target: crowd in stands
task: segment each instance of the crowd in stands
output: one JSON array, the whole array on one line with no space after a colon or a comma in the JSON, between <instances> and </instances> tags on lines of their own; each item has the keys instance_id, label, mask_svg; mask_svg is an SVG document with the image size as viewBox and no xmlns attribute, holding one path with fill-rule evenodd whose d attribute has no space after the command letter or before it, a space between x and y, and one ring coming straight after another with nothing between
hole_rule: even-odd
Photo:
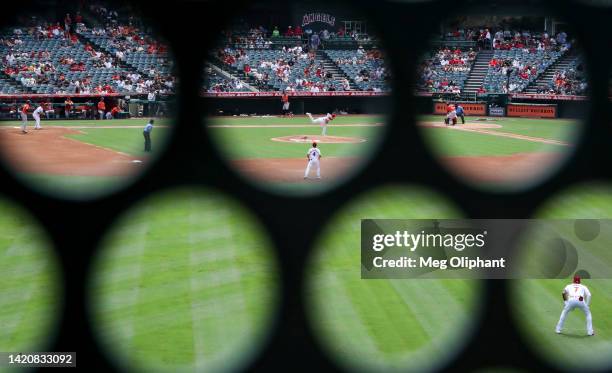
<instances>
[{"instance_id":1,"label":"crowd in stands","mask_svg":"<svg viewBox=\"0 0 612 373\"><path fill-rule=\"evenodd\" d=\"M204 73L206 78L208 82L207 92L237 92L248 91L247 86L244 82L239 79L234 77L230 78L223 76L215 71L212 67L206 67Z\"/></svg>"},{"instance_id":2,"label":"crowd in stands","mask_svg":"<svg viewBox=\"0 0 612 373\"><path fill-rule=\"evenodd\" d=\"M250 85L260 90L304 91L319 92L351 90L351 78L359 87L361 83L372 82L377 82L381 83L389 79L388 71L384 66L384 60L379 50L375 49L366 51L363 47L350 52L350 57L331 59L342 72L343 65L357 66L358 72L353 76L347 74L335 77L325 66L323 59L312 50L306 47L296 46L266 51L261 53L242 48L236 49L228 47L216 51L213 58L218 61L224 69L233 73L235 77L246 80ZM231 89L244 88L234 79L219 81L213 77L208 77L206 90L210 92L223 92ZM381 91L380 85L373 84L370 90Z\"/></svg>"},{"instance_id":3,"label":"crowd in stands","mask_svg":"<svg viewBox=\"0 0 612 373\"><path fill-rule=\"evenodd\" d=\"M317 49L323 44L332 41L345 41L350 40L358 42L367 42L372 40L371 36L366 32L361 33L354 30L348 31L341 27L336 30L329 30L325 28L318 31L315 31L308 27L304 28L298 25L294 27L289 25L282 32L277 25L271 31L260 25L261 26L253 27L244 26L222 32L222 41L236 48L253 49L269 49L280 45L290 44L292 40L294 45L307 46L312 49Z\"/></svg>"},{"instance_id":4,"label":"crowd in stands","mask_svg":"<svg viewBox=\"0 0 612 373\"><path fill-rule=\"evenodd\" d=\"M1 68L4 73L22 86L35 92L60 94L65 93L100 94L114 93L157 94L172 94L175 89L175 77L166 71L171 63L166 57L167 46L144 34L129 21L125 24L121 23L118 12L97 4L90 7L91 12L110 22L104 27L88 28L80 12L64 16L63 25L59 22L49 22L33 19L36 23L27 27L5 29L0 40ZM145 70L141 71L126 64L126 57L135 52L162 56ZM86 40L83 36L88 33L107 36L111 48L106 48Z\"/></svg>"},{"instance_id":5,"label":"crowd in stands","mask_svg":"<svg viewBox=\"0 0 612 373\"><path fill-rule=\"evenodd\" d=\"M211 61L233 76L223 79L213 76L206 79L205 90L209 92L221 92L243 89L240 79L257 90L303 91L318 92L354 90L364 90L379 91L388 89L384 85L389 79L389 73L384 64L384 60L380 52L369 44L367 49L360 45L360 41L368 42L372 40L368 34L354 31L347 32L342 26L336 30L323 29L315 31L308 27L294 26L290 25L282 29L274 25L270 31L263 26L253 26L242 24L222 32L221 44L226 47L216 50L211 56ZM352 42L349 48L351 55L338 57L318 53L318 49L332 39ZM325 53L333 50L333 43L324 48ZM351 65L351 69L344 68Z\"/></svg>"},{"instance_id":6,"label":"crowd in stands","mask_svg":"<svg viewBox=\"0 0 612 373\"><path fill-rule=\"evenodd\" d=\"M496 92L509 93L521 92L561 56L571 48L571 44L567 39L567 35L564 31L552 37L547 33L533 33L529 31L518 32L504 31L499 30L494 34L493 43L494 55L489 63L488 80L497 82L492 86ZM508 51L514 53L504 53Z\"/></svg>"},{"instance_id":7,"label":"crowd in stands","mask_svg":"<svg viewBox=\"0 0 612 373\"><path fill-rule=\"evenodd\" d=\"M459 48L451 49L447 47L442 47L432 57L424 60L419 68L420 74L418 85L419 89L434 93L460 93L464 82L471 68L476 57L476 52L471 47L467 50L462 50Z\"/></svg>"},{"instance_id":8,"label":"crowd in stands","mask_svg":"<svg viewBox=\"0 0 612 373\"><path fill-rule=\"evenodd\" d=\"M442 36L449 44L454 41L463 42L472 42L473 47L466 52L458 48L452 51L448 48L443 48L434 53L432 57L425 59L419 68L418 90L430 92L461 93L462 84L471 70L478 51L485 49L493 50L493 57L488 62L488 68L483 85L477 93L508 93L521 92L562 56L572 48L572 43L565 32L560 32L553 36L545 32L519 31L512 30L508 27L496 30L485 27L457 29ZM584 75L571 69L558 74L553 81L538 88L539 93L560 94L562 92L584 92L586 85Z\"/></svg>"},{"instance_id":9,"label":"crowd in stands","mask_svg":"<svg viewBox=\"0 0 612 373\"><path fill-rule=\"evenodd\" d=\"M559 71L554 74L552 81L543 83L537 86L537 93L545 94L568 95L585 95L588 88L583 64L579 62L565 70Z\"/></svg>"}]
</instances>

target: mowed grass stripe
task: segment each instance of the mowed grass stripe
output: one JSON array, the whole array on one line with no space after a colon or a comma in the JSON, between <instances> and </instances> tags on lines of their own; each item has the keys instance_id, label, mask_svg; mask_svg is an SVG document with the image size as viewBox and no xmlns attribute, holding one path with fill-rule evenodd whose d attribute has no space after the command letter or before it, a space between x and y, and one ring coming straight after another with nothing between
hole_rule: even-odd
<instances>
[{"instance_id":1,"label":"mowed grass stripe","mask_svg":"<svg viewBox=\"0 0 612 373\"><path fill-rule=\"evenodd\" d=\"M373 218L399 219L422 218L444 218L457 216L458 212L441 202L437 195L415 188L386 187L361 198L330 221L323 240L319 243L317 256L313 258L311 274L311 296L314 308L312 317L325 344L341 362L354 369L409 369L420 370L437 365L445 360L454 349L449 347L462 336L462 332L474 321L473 304L478 287L471 281L443 280L367 280L360 279L360 219Z\"/></svg>"},{"instance_id":2,"label":"mowed grass stripe","mask_svg":"<svg viewBox=\"0 0 612 373\"><path fill-rule=\"evenodd\" d=\"M209 125L207 129L216 140L218 148L228 159L299 158L304 158L311 144L286 143L270 140L276 137L300 135L321 135L321 127L317 124L312 124L307 117L281 118L272 117L266 118L247 117L243 118L219 117L208 118ZM327 135L364 138L368 141L363 143L343 144L321 144L322 157L357 157L367 155L371 148L382 134L384 129L380 126L374 124L382 122L382 117L378 116L358 117L342 117L338 116L328 127ZM367 126L344 126L356 124L356 121ZM241 128L237 126L259 126L256 128Z\"/></svg>"},{"instance_id":3,"label":"mowed grass stripe","mask_svg":"<svg viewBox=\"0 0 612 373\"><path fill-rule=\"evenodd\" d=\"M515 305L516 318L525 332L531 344L559 365L575 369L582 368L586 369L594 366L603 365L611 360L612 342L612 322L608 316L612 307L612 280L584 280L593 295L591 306L594 328L596 333L596 337L586 337L586 329L585 316L578 308L568 315L562 334L558 335L553 332L563 307L561 292L569 280L521 280L514 282L515 289L520 302ZM581 356L581 359L575 359L574 356ZM573 353L568 355L568 350Z\"/></svg>"},{"instance_id":4,"label":"mowed grass stripe","mask_svg":"<svg viewBox=\"0 0 612 373\"><path fill-rule=\"evenodd\" d=\"M422 130L427 140L438 154L442 156L484 156L507 155L520 153L543 152L560 152L567 151L566 147L552 144L544 144L527 140L495 136L491 134L480 133L469 131L453 131L446 128L432 128L424 127ZM488 129L486 131L520 135L565 142L571 144L575 143L575 136L578 132L580 124L577 120L563 119L552 120L544 119L512 118L497 118L492 122L503 127ZM429 122L443 122L443 116L422 116L419 120ZM476 121L474 117L469 117L467 123L487 123L487 121Z\"/></svg>"},{"instance_id":5,"label":"mowed grass stripe","mask_svg":"<svg viewBox=\"0 0 612 373\"><path fill-rule=\"evenodd\" d=\"M123 219L124 224L115 236L113 251L119 255L99 268L107 267L118 261L125 263L119 271L133 271L135 255L120 253L124 247L132 251L136 240L145 241L145 247L139 284L140 294L134 308L134 320L127 309L119 310L111 317L102 317L105 323L117 328L122 326L121 319L129 319L133 324L133 343L127 344L121 335L106 334L107 339L116 351L135 368L146 370L157 369L215 370L228 364L238 364L244 351L253 348L254 338L260 335L273 295L271 280L274 273L261 273L275 268L265 254L266 247L255 245L261 238L259 232L243 233L251 229L243 216L235 212L226 200L213 196L203 197L190 189L171 194L176 198L149 201L146 209L137 211ZM126 290L103 274L106 286L114 289L102 298L106 306L116 307L115 295L125 299ZM132 234L131 223L145 228L144 238ZM258 303L253 308L249 302Z\"/></svg>"},{"instance_id":6,"label":"mowed grass stripe","mask_svg":"<svg viewBox=\"0 0 612 373\"><path fill-rule=\"evenodd\" d=\"M378 346L374 343L370 337L370 332L360 314L356 309L346 289L346 279L339 279L340 273L331 271L322 271L313 281L313 285L321 292L320 297L324 298L333 297L334 301L329 303L329 307L325 316L320 318L320 323L323 328L322 332L326 333L328 338L336 341L329 344L329 348L333 348L337 354L347 354L350 359L350 350L359 349L367 357L376 358L379 354ZM353 337L347 339L338 337L339 336L351 335ZM354 273L350 273L349 276L354 275Z\"/></svg>"},{"instance_id":7,"label":"mowed grass stripe","mask_svg":"<svg viewBox=\"0 0 612 373\"><path fill-rule=\"evenodd\" d=\"M34 221L17 208L3 200L0 200L0 273L2 285L0 287L0 326L3 330L0 334L0 351L30 351L43 348L48 339L47 333L61 299L58 289L56 264L53 260L53 251Z\"/></svg>"},{"instance_id":8,"label":"mowed grass stripe","mask_svg":"<svg viewBox=\"0 0 612 373\"><path fill-rule=\"evenodd\" d=\"M520 153L547 152L554 152L565 151L566 147L556 145L539 143L525 140L494 136L486 134L464 131L457 131L447 130L443 128L424 128L423 130L429 142L436 152L441 156L483 156L510 155Z\"/></svg>"},{"instance_id":9,"label":"mowed grass stripe","mask_svg":"<svg viewBox=\"0 0 612 373\"><path fill-rule=\"evenodd\" d=\"M129 255L123 255L115 257L110 261L105 269L108 273L110 280L104 290L107 294L101 294L97 296L107 296L111 294L110 302L103 304L103 312L109 319L113 319L117 318L118 327L110 332L119 334L126 342L127 347L132 349L134 341L134 321L138 317L136 305L140 302L140 289L142 281L142 262L145 251L146 241L146 233L148 229L148 224L141 222L139 224L135 224L131 230L136 238L130 241L130 246L123 246L122 253L129 253ZM116 316L128 314L128 316L118 317Z\"/></svg>"},{"instance_id":10,"label":"mowed grass stripe","mask_svg":"<svg viewBox=\"0 0 612 373\"><path fill-rule=\"evenodd\" d=\"M501 125L501 128L492 128L487 130L511 133L522 135L549 139L573 143L573 137L578 134L581 124L579 120L573 119L560 119L518 118L490 118L487 120L478 121L479 116L466 116L466 123L477 123L486 124L491 123ZM443 123L444 116L424 116L419 118L420 121L430 122ZM461 124L458 124L458 128L461 128Z\"/></svg>"}]
</instances>

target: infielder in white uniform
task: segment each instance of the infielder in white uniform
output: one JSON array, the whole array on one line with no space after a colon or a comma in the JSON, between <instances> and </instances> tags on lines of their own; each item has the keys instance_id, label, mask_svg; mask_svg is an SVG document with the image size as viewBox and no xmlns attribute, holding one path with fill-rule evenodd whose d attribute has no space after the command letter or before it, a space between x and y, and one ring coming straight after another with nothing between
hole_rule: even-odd
<instances>
[{"instance_id":1,"label":"infielder in white uniform","mask_svg":"<svg viewBox=\"0 0 612 373\"><path fill-rule=\"evenodd\" d=\"M312 148L310 148L306 156L308 161L304 176L304 180L308 178L312 166L316 169L317 179L321 179L320 172L320 167L321 151L317 147L317 142L312 142Z\"/></svg>"},{"instance_id":2,"label":"infielder in white uniform","mask_svg":"<svg viewBox=\"0 0 612 373\"><path fill-rule=\"evenodd\" d=\"M37 130L41 129L40 120L40 116L44 111L44 110L41 105L37 106L32 115L35 121L35 128L33 129Z\"/></svg>"},{"instance_id":3,"label":"infielder in white uniform","mask_svg":"<svg viewBox=\"0 0 612 373\"><path fill-rule=\"evenodd\" d=\"M322 127L322 135L326 137L326 132L328 123L332 120L335 119L336 115L327 113L326 116L317 118L318 119L314 119L311 113L306 113L306 114L312 122L312 123L321 125Z\"/></svg>"},{"instance_id":4,"label":"infielder in white uniform","mask_svg":"<svg viewBox=\"0 0 612 373\"><path fill-rule=\"evenodd\" d=\"M581 284L581 280L580 276L576 275L573 280L573 283L566 286L563 291L562 295L564 300L565 305L562 312L558 323L555 330L557 334L561 333L567 314L574 309L577 308L581 309L584 313L586 317L586 325L587 335L592 336L595 334L593 329L592 320L592 316L589 307L591 299L591 294L587 287Z\"/></svg>"}]
</instances>

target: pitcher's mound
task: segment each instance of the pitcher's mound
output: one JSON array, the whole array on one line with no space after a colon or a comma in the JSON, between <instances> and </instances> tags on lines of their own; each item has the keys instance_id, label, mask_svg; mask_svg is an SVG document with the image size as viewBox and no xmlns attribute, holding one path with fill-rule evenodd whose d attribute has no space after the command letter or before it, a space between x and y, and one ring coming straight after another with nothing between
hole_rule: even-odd
<instances>
[{"instance_id":1,"label":"pitcher's mound","mask_svg":"<svg viewBox=\"0 0 612 373\"><path fill-rule=\"evenodd\" d=\"M295 143L310 143L315 142L324 144L327 143L361 143L367 140L363 138L353 137L329 136L309 135L290 135L292 136L287 136L271 138L272 141L284 142Z\"/></svg>"}]
</instances>

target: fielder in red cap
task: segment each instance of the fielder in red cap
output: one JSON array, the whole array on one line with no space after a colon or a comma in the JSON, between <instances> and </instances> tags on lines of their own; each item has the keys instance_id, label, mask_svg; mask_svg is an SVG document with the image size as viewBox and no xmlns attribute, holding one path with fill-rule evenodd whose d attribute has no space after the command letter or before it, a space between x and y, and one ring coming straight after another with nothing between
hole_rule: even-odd
<instances>
[{"instance_id":1,"label":"fielder in red cap","mask_svg":"<svg viewBox=\"0 0 612 373\"><path fill-rule=\"evenodd\" d=\"M564 307L555 330L557 334L560 334L563 328L564 323L568 313L574 309L577 308L581 309L585 315L586 319L586 327L587 335L592 336L595 334L593 328L592 321L592 317L589 306L591 299L591 294L589 290L585 285L581 284L581 278L579 275L575 275L573 279L573 283L566 286L563 291L562 295L564 302Z\"/></svg>"}]
</instances>

